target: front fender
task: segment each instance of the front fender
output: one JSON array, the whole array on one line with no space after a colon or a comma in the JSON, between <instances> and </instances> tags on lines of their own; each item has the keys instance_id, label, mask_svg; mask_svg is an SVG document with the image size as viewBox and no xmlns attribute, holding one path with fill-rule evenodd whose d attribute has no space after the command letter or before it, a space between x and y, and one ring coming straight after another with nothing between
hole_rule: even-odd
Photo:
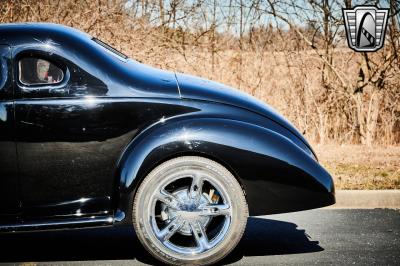
<instances>
[{"instance_id":1,"label":"front fender","mask_svg":"<svg viewBox=\"0 0 400 266\"><path fill-rule=\"evenodd\" d=\"M220 118L200 118L192 119L182 118L160 123L148 129L134 139L124 153L119 165L119 200L116 208L130 214L131 201L138 186L145 176L157 165L170 158L188 154L196 154L216 160L233 172L245 190L251 215L267 214L305 209L324 206L334 203L334 189L332 178L315 160L286 137L267 128L239 121Z\"/></svg>"}]
</instances>

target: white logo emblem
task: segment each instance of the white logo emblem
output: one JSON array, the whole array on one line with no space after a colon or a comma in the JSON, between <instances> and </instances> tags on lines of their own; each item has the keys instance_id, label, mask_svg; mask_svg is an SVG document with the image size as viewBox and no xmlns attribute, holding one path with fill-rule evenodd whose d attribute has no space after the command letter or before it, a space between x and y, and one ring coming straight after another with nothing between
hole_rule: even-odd
<instances>
[{"instance_id":1,"label":"white logo emblem","mask_svg":"<svg viewBox=\"0 0 400 266\"><path fill-rule=\"evenodd\" d=\"M358 6L352 9L342 9L347 36L348 45L352 49L359 52L369 52L376 51L383 47L385 36L388 14L388 9L380 9L374 6Z\"/></svg>"}]
</instances>

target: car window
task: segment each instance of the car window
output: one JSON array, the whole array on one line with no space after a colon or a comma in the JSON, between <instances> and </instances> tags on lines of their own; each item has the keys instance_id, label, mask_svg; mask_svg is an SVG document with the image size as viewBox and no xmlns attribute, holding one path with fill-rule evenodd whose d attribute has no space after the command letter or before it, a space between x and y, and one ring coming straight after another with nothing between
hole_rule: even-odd
<instances>
[{"instance_id":1,"label":"car window","mask_svg":"<svg viewBox=\"0 0 400 266\"><path fill-rule=\"evenodd\" d=\"M25 85L42 85L55 84L59 83L63 80L64 76L63 70L56 66L56 65L45 59L33 57L23 57L19 62L19 81Z\"/></svg>"},{"instance_id":2,"label":"car window","mask_svg":"<svg viewBox=\"0 0 400 266\"><path fill-rule=\"evenodd\" d=\"M5 85L6 85L8 72L7 69L8 68L6 59L9 55L10 51L9 47L4 45L0 45L0 91L3 90Z\"/></svg>"},{"instance_id":3,"label":"car window","mask_svg":"<svg viewBox=\"0 0 400 266\"><path fill-rule=\"evenodd\" d=\"M6 72L6 66L4 61L5 61L2 57L1 52L0 54L0 90L2 89L5 83L6 77L7 79Z\"/></svg>"}]
</instances>

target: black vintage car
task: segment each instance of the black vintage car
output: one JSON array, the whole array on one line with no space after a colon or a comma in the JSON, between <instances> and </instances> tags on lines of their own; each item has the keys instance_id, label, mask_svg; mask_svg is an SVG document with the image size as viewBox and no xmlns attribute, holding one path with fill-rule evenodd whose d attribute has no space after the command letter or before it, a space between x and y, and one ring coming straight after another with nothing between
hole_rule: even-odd
<instances>
[{"instance_id":1,"label":"black vintage car","mask_svg":"<svg viewBox=\"0 0 400 266\"><path fill-rule=\"evenodd\" d=\"M307 141L289 122L270 107L245 94L218 83L187 75L159 70L134 61L101 41L86 34L68 27L51 24L1 24L0 32L0 231L40 230L71 227L133 225L141 242L150 253L163 262L173 264L210 264L226 256L238 243L244 231L248 215L259 215L304 210L333 204L335 200L332 178L321 166Z\"/></svg>"}]
</instances>

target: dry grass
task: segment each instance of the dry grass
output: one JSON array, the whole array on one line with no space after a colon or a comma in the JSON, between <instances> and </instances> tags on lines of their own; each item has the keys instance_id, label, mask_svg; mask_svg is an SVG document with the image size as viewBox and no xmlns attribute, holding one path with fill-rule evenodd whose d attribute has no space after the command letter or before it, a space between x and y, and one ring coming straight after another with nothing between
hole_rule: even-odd
<instances>
[{"instance_id":1,"label":"dry grass","mask_svg":"<svg viewBox=\"0 0 400 266\"><path fill-rule=\"evenodd\" d=\"M368 147L360 145L335 145L313 145L320 161L334 177L336 189L400 189L400 146L376 147Z\"/></svg>"}]
</instances>

